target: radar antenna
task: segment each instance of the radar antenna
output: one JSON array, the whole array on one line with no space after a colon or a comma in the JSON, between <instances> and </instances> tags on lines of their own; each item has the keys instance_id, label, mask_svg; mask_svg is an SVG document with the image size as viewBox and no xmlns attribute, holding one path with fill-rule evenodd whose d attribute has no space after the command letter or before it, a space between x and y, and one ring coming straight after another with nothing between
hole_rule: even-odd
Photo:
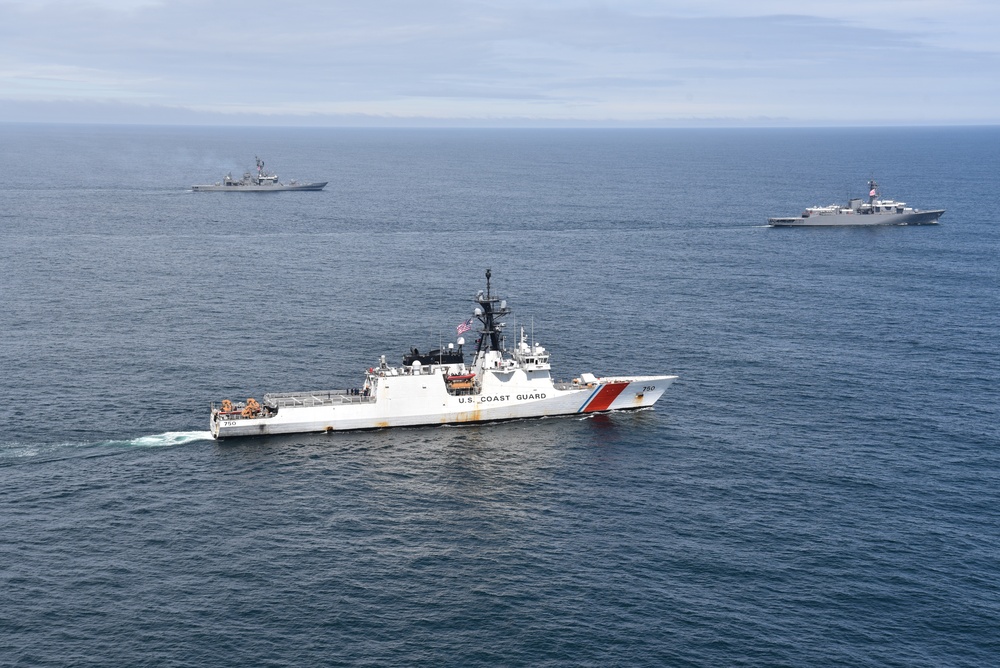
<instances>
[{"instance_id":1,"label":"radar antenna","mask_svg":"<svg viewBox=\"0 0 1000 668\"><path fill-rule=\"evenodd\" d=\"M502 351L500 331L502 324L497 323L496 318L508 315L511 311L507 306L505 301L494 295L491 290L491 270L487 269L485 274L487 283L485 293L479 292L475 300L478 305L475 315L482 324L476 350L477 354L490 350Z\"/></svg>"}]
</instances>

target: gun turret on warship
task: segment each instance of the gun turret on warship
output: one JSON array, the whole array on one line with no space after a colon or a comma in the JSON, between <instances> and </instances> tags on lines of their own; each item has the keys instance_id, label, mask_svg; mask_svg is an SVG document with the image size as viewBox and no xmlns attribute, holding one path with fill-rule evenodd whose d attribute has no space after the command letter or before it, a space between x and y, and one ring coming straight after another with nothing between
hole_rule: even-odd
<instances>
[{"instance_id":1,"label":"gun turret on warship","mask_svg":"<svg viewBox=\"0 0 1000 668\"><path fill-rule=\"evenodd\" d=\"M263 160L255 156L257 171L256 175L246 170L241 179L233 179L231 173L226 175L223 180L214 184L192 186L192 191L197 192L268 192L291 191L315 191L322 190L329 182L320 182L300 183L293 179L286 184L279 182L277 174L269 173L265 168Z\"/></svg>"},{"instance_id":2,"label":"gun turret on warship","mask_svg":"<svg viewBox=\"0 0 1000 668\"><path fill-rule=\"evenodd\" d=\"M251 436L483 422L646 408L652 406L677 377L672 375L615 376L599 377L587 372L565 383L552 380L549 352L525 333L523 326L513 350L506 350L501 319L511 313L506 301L491 292L491 272L486 270L486 289L479 291L473 317L456 328L459 339L446 347L422 354L414 348L404 357L402 366L389 366L383 354L377 366L368 369L359 388L327 391L265 394L261 403L253 399L234 404L230 399L210 408L210 430L216 439ZM472 330L475 321L479 322L479 335L470 365L465 363L463 334Z\"/></svg>"},{"instance_id":3,"label":"gun turret on warship","mask_svg":"<svg viewBox=\"0 0 1000 668\"><path fill-rule=\"evenodd\" d=\"M886 225L921 225L936 224L941 216L945 213L944 209L923 211L908 206L903 202L879 198L878 185L875 180L868 181L869 195L866 203L860 198L851 198L846 206L834 204L826 206L807 207L799 217L773 217L768 219L769 225L777 227L800 226L863 226Z\"/></svg>"}]
</instances>

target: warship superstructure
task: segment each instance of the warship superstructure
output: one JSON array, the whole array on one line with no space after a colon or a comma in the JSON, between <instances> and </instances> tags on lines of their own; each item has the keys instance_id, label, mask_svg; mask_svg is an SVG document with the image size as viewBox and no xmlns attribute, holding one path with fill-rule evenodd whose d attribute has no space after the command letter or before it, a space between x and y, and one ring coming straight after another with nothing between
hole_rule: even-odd
<instances>
[{"instance_id":1,"label":"warship superstructure","mask_svg":"<svg viewBox=\"0 0 1000 668\"><path fill-rule=\"evenodd\" d=\"M317 182L301 183L293 179L286 184L279 181L277 174L269 173L265 168L263 160L255 156L257 173L245 172L241 179L233 179L231 173L226 175L223 181L205 185L192 185L192 192L268 192L291 191L315 191L322 190L329 182Z\"/></svg>"},{"instance_id":2,"label":"warship superstructure","mask_svg":"<svg viewBox=\"0 0 1000 668\"><path fill-rule=\"evenodd\" d=\"M799 217L773 217L768 219L769 225L777 227L804 226L864 226L887 225L921 225L936 224L945 211L941 209L925 211L909 207L903 202L879 198L878 185L873 179L868 182L869 194L868 201L864 202L861 198L851 198L846 206L836 204L806 208Z\"/></svg>"},{"instance_id":3,"label":"warship superstructure","mask_svg":"<svg viewBox=\"0 0 1000 668\"><path fill-rule=\"evenodd\" d=\"M402 366L389 366L383 354L378 364L367 370L359 387L328 391L265 394L260 402L252 398L238 404L228 400L211 406L210 429L216 439L265 435L484 422L645 408L653 405L677 377L672 375L598 376L588 372L563 383L552 379L548 350L526 335L522 326L512 351L507 349L503 318L511 313L506 301L491 292L491 272L486 270L486 289L478 292L473 317L456 328L459 338L448 346L422 354L414 348L404 356ZM464 333L473 331L478 320L478 336L470 365L465 363Z\"/></svg>"}]
</instances>

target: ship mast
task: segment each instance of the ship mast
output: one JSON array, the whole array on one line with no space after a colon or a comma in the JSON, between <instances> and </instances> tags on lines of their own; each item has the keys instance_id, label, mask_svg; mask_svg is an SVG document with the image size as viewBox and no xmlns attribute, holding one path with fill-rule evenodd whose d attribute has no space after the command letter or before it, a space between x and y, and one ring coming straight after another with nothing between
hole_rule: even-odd
<instances>
[{"instance_id":1,"label":"ship mast","mask_svg":"<svg viewBox=\"0 0 1000 668\"><path fill-rule=\"evenodd\" d=\"M869 204L873 204L874 200L877 195L877 190L878 184L874 179L870 179L868 183L869 191Z\"/></svg>"},{"instance_id":2,"label":"ship mast","mask_svg":"<svg viewBox=\"0 0 1000 668\"><path fill-rule=\"evenodd\" d=\"M475 315L482 324L476 350L476 355L491 350L502 351L500 333L502 325L496 322L496 318L508 315L511 311L507 306L506 301L491 293L491 270L487 269L485 274L487 283L485 292L480 291L475 300L478 305L475 311Z\"/></svg>"}]
</instances>

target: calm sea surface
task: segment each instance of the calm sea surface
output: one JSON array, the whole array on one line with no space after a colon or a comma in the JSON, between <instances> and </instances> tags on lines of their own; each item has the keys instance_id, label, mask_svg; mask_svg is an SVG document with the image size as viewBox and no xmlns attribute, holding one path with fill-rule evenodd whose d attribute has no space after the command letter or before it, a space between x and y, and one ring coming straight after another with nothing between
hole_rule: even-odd
<instances>
[{"instance_id":1,"label":"calm sea surface","mask_svg":"<svg viewBox=\"0 0 1000 668\"><path fill-rule=\"evenodd\" d=\"M0 125L0 608L0 664L22 666L590 665L991 666L1000 652L1000 129L563 131L237 129ZM518 317L552 353L555 375L675 373L681 377L651 411L594 417L217 442L207 432L209 402L279 391L352 387L382 353L397 363L405 350L448 342L469 312L487 266ZM947 211L940 226L863 229L770 229L765 218L860 195L872 175L895 200ZM240 194L192 193L189 186L243 173L257 154L284 179L329 180L323 193Z\"/></svg>"}]
</instances>

